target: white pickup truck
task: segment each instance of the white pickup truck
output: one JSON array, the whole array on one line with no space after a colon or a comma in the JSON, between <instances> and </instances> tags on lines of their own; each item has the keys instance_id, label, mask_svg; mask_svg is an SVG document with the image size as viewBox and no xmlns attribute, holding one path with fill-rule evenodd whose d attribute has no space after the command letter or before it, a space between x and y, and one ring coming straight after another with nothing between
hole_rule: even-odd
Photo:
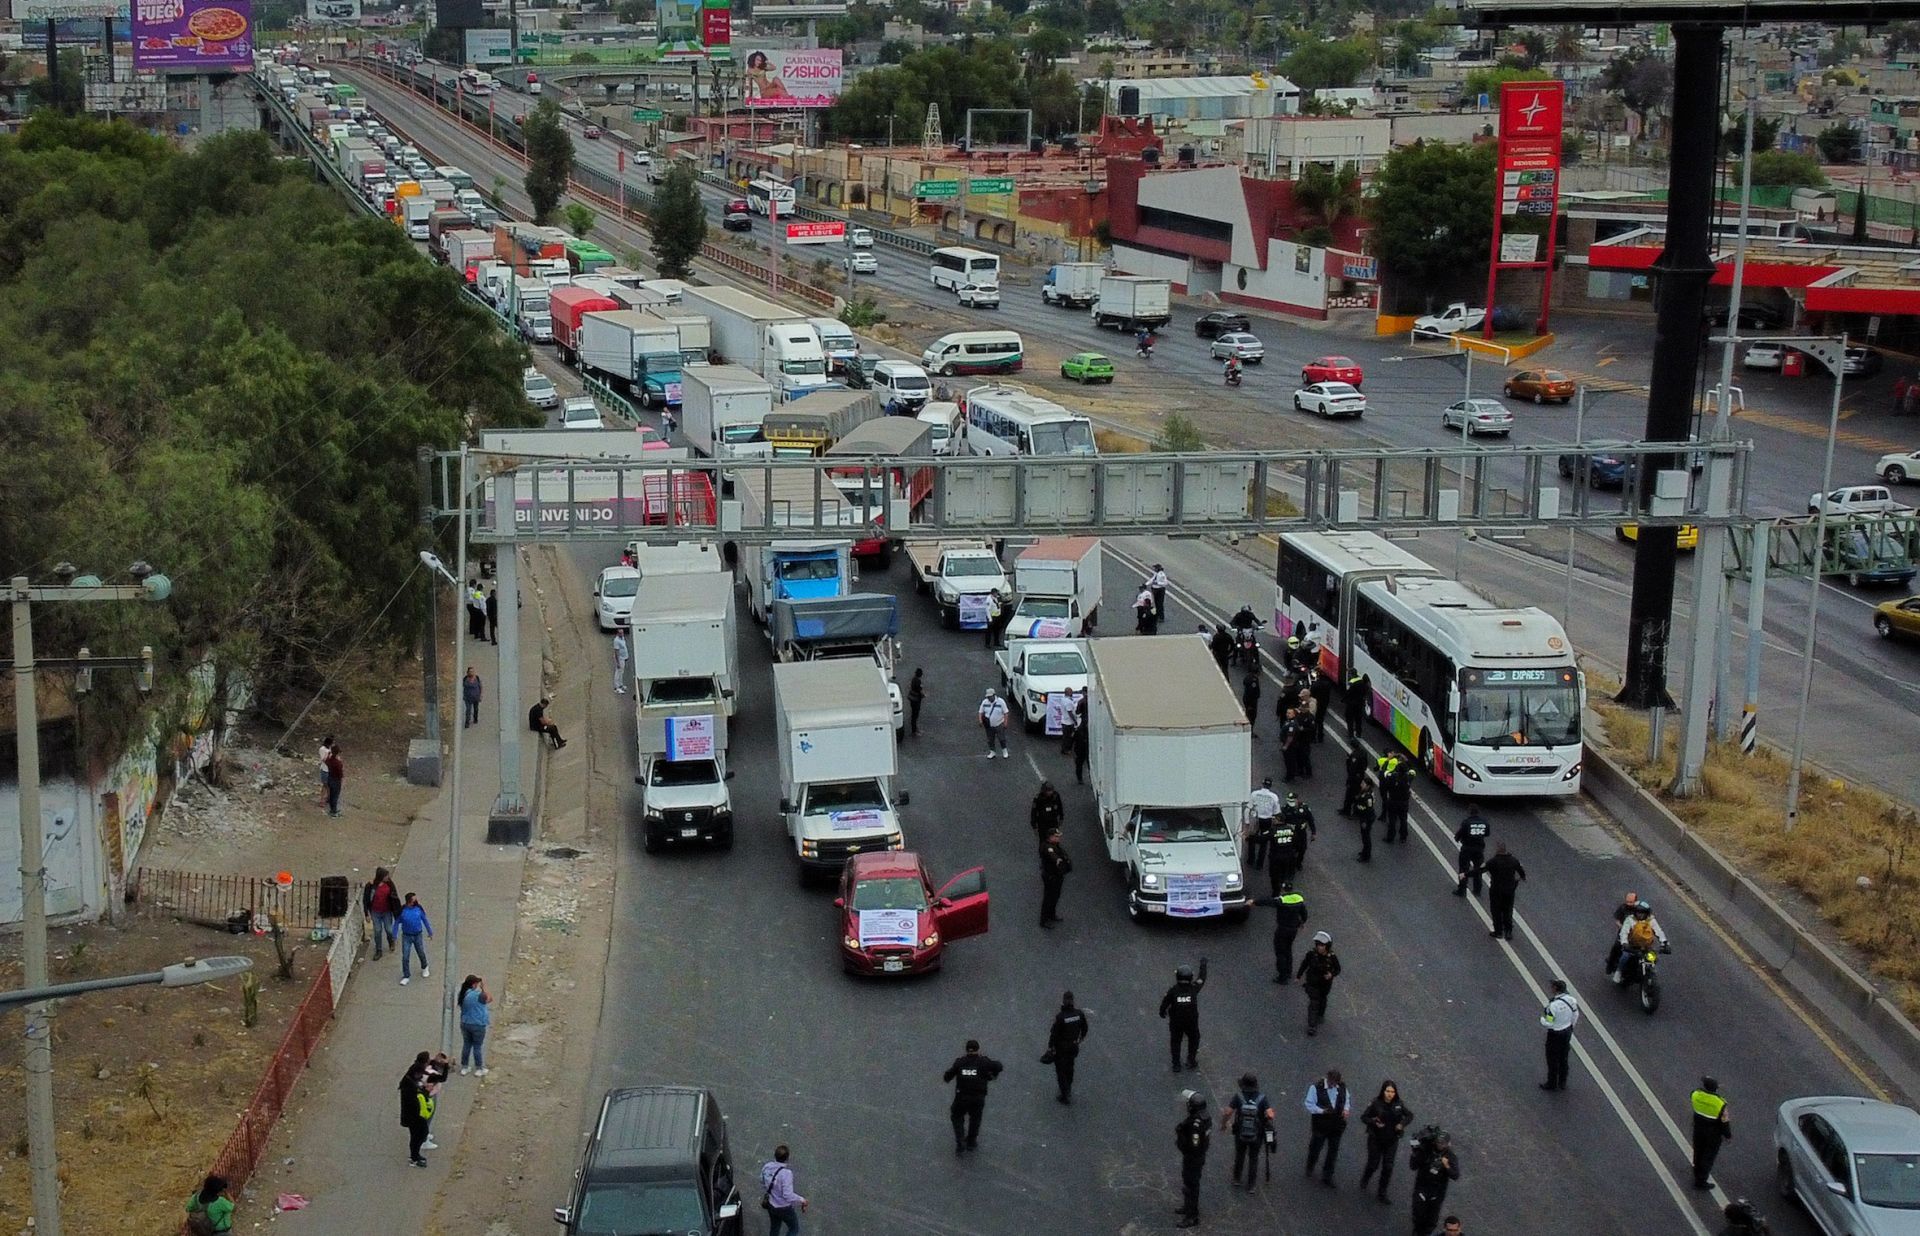
<instances>
[{"instance_id":1,"label":"white pickup truck","mask_svg":"<svg viewBox=\"0 0 1920 1236\"><path fill-rule=\"evenodd\" d=\"M980 629L987 621L993 597L1003 606L1011 603L1013 592L1003 567L992 547L986 541L946 541L942 542L909 542L907 550L917 588L933 595L943 625ZM962 604L966 598L989 598L977 607Z\"/></svg>"},{"instance_id":2,"label":"white pickup truck","mask_svg":"<svg viewBox=\"0 0 1920 1236\"><path fill-rule=\"evenodd\" d=\"M1089 673L1084 641L1076 640L1015 639L996 651L995 657L1007 699L1017 702L1029 728L1037 728L1045 723L1049 698L1087 689Z\"/></svg>"},{"instance_id":3,"label":"white pickup truck","mask_svg":"<svg viewBox=\"0 0 1920 1236\"><path fill-rule=\"evenodd\" d=\"M1476 329L1484 324L1486 309L1470 307L1464 302L1454 302L1438 313L1426 315L1417 319L1413 327L1415 334L1450 336L1465 330Z\"/></svg>"}]
</instances>

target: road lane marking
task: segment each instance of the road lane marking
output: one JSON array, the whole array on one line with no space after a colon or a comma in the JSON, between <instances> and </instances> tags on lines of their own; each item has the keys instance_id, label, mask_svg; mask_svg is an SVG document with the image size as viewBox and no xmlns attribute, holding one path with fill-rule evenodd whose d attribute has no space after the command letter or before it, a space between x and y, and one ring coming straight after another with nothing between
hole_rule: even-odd
<instances>
[{"instance_id":1,"label":"road lane marking","mask_svg":"<svg viewBox=\"0 0 1920 1236\"><path fill-rule=\"evenodd\" d=\"M1584 1045L1576 1040L1574 1047L1673 1200L1697 1236L1709 1236L1709 1232L1675 1176ZM1683 1153L1690 1154L1690 1148L1644 1078L1611 1034L1605 1030L1597 1013L1583 1004L1583 1021L1590 1021L1605 1045ZM1192 591L1174 584L1168 592L1196 617L1225 623L1225 616L1211 612ZM1560 976L1574 972L1559 963L1517 912L1514 918L1543 960ZM1502 951L1543 1006L1545 994L1510 945ZM1456 868L1439 849L1426 828L1415 830L1441 869L1451 876ZM1415 800L1433 826L1445 830L1424 786L1416 790ZM1145 564L1108 544L1102 547L1125 566L1145 574ZM1278 667L1278 660L1263 647L1260 657L1270 671ZM1349 750L1353 744L1338 731L1329 731L1335 744ZM1473 902L1475 915L1490 926L1491 918L1476 898ZM1725 1205L1725 1196L1716 1185L1712 1192L1718 1205ZM1362 747L1372 753L1373 749L1362 742Z\"/></svg>"}]
</instances>

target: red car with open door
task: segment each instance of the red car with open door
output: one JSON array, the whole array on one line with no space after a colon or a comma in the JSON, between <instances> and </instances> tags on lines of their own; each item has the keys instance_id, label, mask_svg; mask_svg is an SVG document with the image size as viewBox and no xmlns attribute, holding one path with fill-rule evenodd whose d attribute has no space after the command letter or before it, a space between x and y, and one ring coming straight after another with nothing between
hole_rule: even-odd
<instances>
[{"instance_id":1,"label":"red car with open door","mask_svg":"<svg viewBox=\"0 0 1920 1236\"><path fill-rule=\"evenodd\" d=\"M940 968L946 942L986 933L989 923L989 898L982 866L963 871L936 888L920 857L915 852L898 850L858 853L849 858L841 877L840 894L833 903L842 916L842 961L849 973L890 976L923 973Z\"/></svg>"},{"instance_id":2,"label":"red car with open door","mask_svg":"<svg viewBox=\"0 0 1920 1236\"><path fill-rule=\"evenodd\" d=\"M1344 356L1324 356L1304 364L1301 373L1302 386L1325 382L1343 382L1358 388L1362 386L1363 372L1361 366L1352 359Z\"/></svg>"}]
</instances>

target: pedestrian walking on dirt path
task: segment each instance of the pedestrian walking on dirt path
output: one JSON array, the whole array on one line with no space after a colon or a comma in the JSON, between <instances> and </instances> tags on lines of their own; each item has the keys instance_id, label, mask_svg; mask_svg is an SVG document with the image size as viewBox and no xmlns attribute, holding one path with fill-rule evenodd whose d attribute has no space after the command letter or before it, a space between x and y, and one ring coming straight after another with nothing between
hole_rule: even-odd
<instances>
[{"instance_id":1,"label":"pedestrian walking on dirt path","mask_svg":"<svg viewBox=\"0 0 1920 1236\"><path fill-rule=\"evenodd\" d=\"M329 817L336 818L340 815L340 799L344 783L345 768L341 756L341 746L336 743L330 747L325 758L327 809Z\"/></svg>"},{"instance_id":2,"label":"pedestrian walking on dirt path","mask_svg":"<svg viewBox=\"0 0 1920 1236\"><path fill-rule=\"evenodd\" d=\"M490 1007L492 998L480 976L470 974L464 980L455 1001L459 1014L462 1043L459 1072L464 1076L468 1074L470 1065L475 1075L485 1077L488 1072L484 1057L484 1043L490 1023Z\"/></svg>"},{"instance_id":3,"label":"pedestrian walking on dirt path","mask_svg":"<svg viewBox=\"0 0 1920 1236\"><path fill-rule=\"evenodd\" d=\"M377 867L373 878L365 887L362 894L363 910L372 926L374 950L373 959L379 960L386 951L396 948L397 932L397 916L402 904L401 898L387 868Z\"/></svg>"},{"instance_id":4,"label":"pedestrian walking on dirt path","mask_svg":"<svg viewBox=\"0 0 1920 1236\"><path fill-rule=\"evenodd\" d=\"M483 682L474 667L469 666L462 681L462 698L464 707L463 728L479 723L479 709L483 696Z\"/></svg>"}]
</instances>

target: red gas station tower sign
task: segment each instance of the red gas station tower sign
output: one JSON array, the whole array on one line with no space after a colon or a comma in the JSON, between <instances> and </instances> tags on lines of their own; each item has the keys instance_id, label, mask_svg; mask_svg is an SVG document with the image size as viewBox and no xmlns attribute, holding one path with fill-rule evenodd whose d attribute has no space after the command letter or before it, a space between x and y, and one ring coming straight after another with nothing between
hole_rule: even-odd
<instances>
[{"instance_id":1,"label":"red gas station tower sign","mask_svg":"<svg viewBox=\"0 0 1920 1236\"><path fill-rule=\"evenodd\" d=\"M1532 269L1544 271L1537 332L1546 331L1555 241L1563 124L1564 88L1559 81L1507 82L1500 86L1500 123L1493 222L1483 338L1492 337L1498 277L1502 270ZM1546 219L1544 239L1529 231L1507 235L1508 219Z\"/></svg>"}]
</instances>

